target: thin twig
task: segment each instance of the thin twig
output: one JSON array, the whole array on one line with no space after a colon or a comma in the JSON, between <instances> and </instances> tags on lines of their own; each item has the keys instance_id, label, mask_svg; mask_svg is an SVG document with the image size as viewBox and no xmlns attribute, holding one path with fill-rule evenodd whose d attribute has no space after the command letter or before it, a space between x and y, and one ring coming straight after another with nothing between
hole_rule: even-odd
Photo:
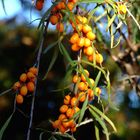
<instances>
[{"instance_id":1,"label":"thin twig","mask_svg":"<svg viewBox=\"0 0 140 140\"><path fill-rule=\"evenodd\" d=\"M9 89L4 91L0 94L0 96L4 96L3 95L10 92L11 90L12 92L12 88Z\"/></svg>"},{"instance_id":2,"label":"thin twig","mask_svg":"<svg viewBox=\"0 0 140 140\"><path fill-rule=\"evenodd\" d=\"M36 94L37 84L38 80L37 79L39 78L36 78L35 83L35 88L32 99L31 108L30 115L30 119L29 126L27 134L27 140L30 140L31 131L33 120L34 110L35 98ZM42 51L44 44L45 39L47 32L49 21L49 17L48 20L46 22L45 28L43 34L44 35L41 41L38 53L36 62L36 66L38 70L37 77L38 77L39 70L40 64L40 62Z\"/></svg>"}]
</instances>

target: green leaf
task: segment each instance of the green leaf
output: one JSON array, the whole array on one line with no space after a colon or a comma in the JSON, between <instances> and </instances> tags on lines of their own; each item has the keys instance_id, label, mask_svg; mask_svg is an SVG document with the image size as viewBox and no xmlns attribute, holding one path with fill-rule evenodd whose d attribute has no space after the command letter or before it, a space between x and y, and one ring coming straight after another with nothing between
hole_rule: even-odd
<instances>
[{"instance_id":1,"label":"green leaf","mask_svg":"<svg viewBox=\"0 0 140 140\"><path fill-rule=\"evenodd\" d=\"M88 101L88 97L87 95L86 99L83 104L81 109L79 118L78 123L79 124L82 120L84 116L85 112L87 108Z\"/></svg>"},{"instance_id":2,"label":"green leaf","mask_svg":"<svg viewBox=\"0 0 140 140\"><path fill-rule=\"evenodd\" d=\"M106 140L109 140L109 133L107 128L104 122L101 118L101 116L100 118L96 112L93 112L95 111L90 108L89 109L90 113L91 113L92 117L96 119L102 127L106 136Z\"/></svg>"},{"instance_id":3,"label":"green leaf","mask_svg":"<svg viewBox=\"0 0 140 140\"><path fill-rule=\"evenodd\" d=\"M101 76L101 71L99 71L97 76L96 77L94 85L94 87L97 87L99 81Z\"/></svg>"},{"instance_id":4,"label":"green leaf","mask_svg":"<svg viewBox=\"0 0 140 140\"><path fill-rule=\"evenodd\" d=\"M116 17L116 14L114 14L110 20L109 18L108 25L106 30L107 32L109 28L112 24Z\"/></svg>"},{"instance_id":5,"label":"green leaf","mask_svg":"<svg viewBox=\"0 0 140 140\"><path fill-rule=\"evenodd\" d=\"M94 22L97 22L107 14L107 11L104 11L101 15L96 18Z\"/></svg>"},{"instance_id":6,"label":"green leaf","mask_svg":"<svg viewBox=\"0 0 140 140\"><path fill-rule=\"evenodd\" d=\"M0 130L0 140L2 140L3 135L11 120L14 113L15 112L13 112L4 124Z\"/></svg>"},{"instance_id":7,"label":"green leaf","mask_svg":"<svg viewBox=\"0 0 140 140\"><path fill-rule=\"evenodd\" d=\"M52 56L52 59L49 66L47 71L43 79L44 81L47 77L49 72L52 68L58 56L58 51L59 53L58 48L55 48L54 52Z\"/></svg>"},{"instance_id":8,"label":"green leaf","mask_svg":"<svg viewBox=\"0 0 140 140\"><path fill-rule=\"evenodd\" d=\"M95 125L95 132L96 140L100 140L99 131L98 127Z\"/></svg>"},{"instance_id":9,"label":"green leaf","mask_svg":"<svg viewBox=\"0 0 140 140\"><path fill-rule=\"evenodd\" d=\"M89 104L90 108L92 108L92 110L93 110L97 113L110 124L115 132L117 132L117 130L113 122L102 112L97 108L95 106L91 105L90 106Z\"/></svg>"},{"instance_id":10,"label":"green leaf","mask_svg":"<svg viewBox=\"0 0 140 140\"><path fill-rule=\"evenodd\" d=\"M79 0L78 3L104 3L106 1L102 0Z\"/></svg>"}]
</instances>

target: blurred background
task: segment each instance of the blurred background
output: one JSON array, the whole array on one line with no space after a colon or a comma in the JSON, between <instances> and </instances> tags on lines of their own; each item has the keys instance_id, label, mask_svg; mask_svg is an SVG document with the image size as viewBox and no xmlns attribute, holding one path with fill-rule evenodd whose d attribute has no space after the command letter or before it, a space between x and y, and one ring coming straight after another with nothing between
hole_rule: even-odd
<instances>
[{"instance_id":1,"label":"blurred background","mask_svg":"<svg viewBox=\"0 0 140 140\"><path fill-rule=\"evenodd\" d=\"M140 32L132 19L128 18L129 28L123 27L122 32L128 39L130 34L132 44L138 47L137 51L128 50L131 52L126 53L129 47L124 38L119 46L110 52L109 43L109 38L108 33L105 33L103 24L97 24L98 33L97 44L105 59L104 64L103 64L110 72L112 91L111 99L113 104L110 107L107 113L116 126L118 131L117 133L111 135L111 140L138 140L140 137L140 97L139 99L140 91L140 76L139 78L140 70ZM0 93L11 88L14 83L19 79L20 74L28 70L35 62L37 53L36 50L39 39L40 33L37 28L39 21L45 10L49 8L51 4L50 0L47 1L42 11L37 11L32 4L32 0L4 0L6 14L0 1L0 74ZM55 120L58 115L60 105L62 104L63 98L67 91L65 92L55 92L54 90L59 88L66 72L66 66L62 55L60 53L46 80L42 80L42 79L46 72L50 62L54 51L52 48L47 54L42 56L41 60L39 81L37 95L35 105L34 117L32 135L32 140L39 140L41 131L35 128L41 128L49 131L53 130L49 122L50 119ZM26 136L29 120L31 97L26 97L24 104L17 106L16 111L4 134L3 140L24 140ZM13 111L14 97L14 93L10 92L0 97L0 127L1 127ZM74 135L79 140L91 140L95 139L93 123L80 127ZM48 47L48 45L56 41L58 36L54 29L56 29L50 24L44 49ZM139 2L132 0L130 9L139 22L140 20L140 9L138 8ZM107 102L106 93L105 89L101 89L105 91L102 95L103 101ZM50 135L49 133L45 133L42 137L42 139L49 139ZM101 140L105 140L105 137L101 132ZM99 11L94 15L96 16L101 12ZM113 58L119 58L119 61Z\"/></svg>"}]
</instances>

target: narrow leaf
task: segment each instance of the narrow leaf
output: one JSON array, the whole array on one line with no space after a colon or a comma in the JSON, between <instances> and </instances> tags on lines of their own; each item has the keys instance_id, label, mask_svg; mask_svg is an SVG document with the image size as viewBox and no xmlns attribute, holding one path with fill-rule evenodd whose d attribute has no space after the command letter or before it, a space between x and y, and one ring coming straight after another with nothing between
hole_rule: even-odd
<instances>
[{"instance_id":1,"label":"narrow leaf","mask_svg":"<svg viewBox=\"0 0 140 140\"><path fill-rule=\"evenodd\" d=\"M107 32L109 28L112 24L116 17L116 14L114 14L112 18L108 21L108 25L106 30Z\"/></svg>"},{"instance_id":2,"label":"narrow leaf","mask_svg":"<svg viewBox=\"0 0 140 140\"><path fill-rule=\"evenodd\" d=\"M98 127L95 125L95 132L96 140L100 140L99 131Z\"/></svg>"},{"instance_id":3,"label":"narrow leaf","mask_svg":"<svg viewBox=\"0 0 140 140\"><path fill-rule=\"evenodd\" d=\"M82 3L104 3L104 0L80 0L77 2Z\"/></svg>"}]
</instances>

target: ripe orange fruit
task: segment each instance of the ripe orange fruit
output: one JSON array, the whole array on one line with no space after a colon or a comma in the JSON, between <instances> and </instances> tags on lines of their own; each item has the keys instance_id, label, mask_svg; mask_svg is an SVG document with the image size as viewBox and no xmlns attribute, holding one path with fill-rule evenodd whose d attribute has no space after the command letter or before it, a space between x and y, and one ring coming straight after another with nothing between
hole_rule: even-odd
<instances>
[{"instance_id":1,"label":"ripe orange fruit","mask_svg":"<svg viewBox=\"0 0 140 140\"><path fill-rule=\"evenodd\" d=\"M82 31L83 25L79 23L78 25L77 23L77 27L80 33Z\"/></svg>"},{"instance_id":2,"label":"ripe orange fruit","mask_svg":"<svg viewBox=\"0 0 140 140\"><path fill-rule=\"evenodd\" d=\"M56 120L53 122L52 123L53 128L55 128L55 129L59 127L60 123L61 123L60 120Z\"/></svg>"},{"instance_id":3,"label":"ripe orange fruit","mask_svg":"<svg viewBox=\"0 0 140 140\"><path fill-rule=\"evenodd\" d=\"M87 86L84 82L80 82L78 85L78 89L82 91L83 91L87 90Z\"/></svg>"},{"instance_id":4,"label":"ripe orange fruit","mask_svg":"<svg viewBox=\"0 0 140 140\"><path fill-rule=\"evenodd\" d=\"M69 96L71 95L66 95L64 99L64 104L68 105L69 104L70 104L71 97Z\"/></svg>"},{"instance_id":5,"label":"ripe orange fruit","mask_svg":"<svg viewBox=\"0 0 140 140\"><path fill-rule=\"evenodd\" d=\"M62 105L59 110L61 113L65 113L68 109L68 106L66 105Z\"/></svg>"},{"instance_id":6,"label":"ripe orange fruit","mask_svg":"<svg viewBox=\"0 0 140 140\"><path fill-rule=\"evenodd\" d=\"M56 6L54 6L51 11L52 14L57 12L57 10Z\"/></svg>"},{"instance_id":7,"label":"ripe orange fruit","mask_svg":"<svg viewBox=\"0 0 140 140\"><path fill-rule=\"evenodd\" d=\"M86 96L85 92L80 92L78 95L79 100L80 102L84 102L86 98Z\"/></svg>"},{"instance_id":8,"label":"ripe orange fruit","mask_svg":"<svg viewBox=\"0 0 140 140\"><path fill-rule=\"evenodd\" d=\"M90 56L88 56L88 60L92 62L93 62L93 60L94 56L92 55Z\"/></svg>"},{"instance_id":9,"label":"ripe orange fruit","mask_svg":"<svg viewBox=\"0 0 140 140\"><path fill-rule=\"evenodd\" d=\"M35 88L35 86L33 82L29 82L28 81L27 86L28 91L33 92Z\"/></svg>"},{"instance_id":10,"label":"ripe orange fruit","mask_svg":"<svg viewBox=\"0 0 140 140\"><path fill-rule=\"evenodd\" d=\"M58 17L56 15L52 15L51 17L50 15L50 21L52 25L56 25L58 22Z\"/></svg>"},{"instance_id":11,"label":"ripe orange fruit","mask_svg":"<svg viewBox=\"0 0 140 140\"><path fill-rule=\"evenodd\" d=\"M77 106L78 106L78 101L76 97L73 97L71 100L71 105L72 107Z\"/></svg>"},{"instance_id":12,"label":"ripe orange fruit","mask_svg":"<svg viewBox=\"0 0 140 140\"><path fill-rule=\"evenodd\" d=\"M20 89L20 94L23 96L27 95L28 90L27 87L28 86L22 86Z\"/></svg>"},{"instance_id":13,"label":"ripe orange fruit","mask_svg":"<svg viewBox=\"0 0 140 140\"><path fill-rule=\"evenodd\" d=\"M74 3L73 2L69 2L68 1L67 6L70 11L72 11L74 7Z\"/></svg>"},{"instance_id":14,"label":"ripe orange fruit","mask_svg":"<svg viewBox=\"0 0 140 140\"><path fill-rule=\"evenodd\" d=\"M71 47L72 51L75 51L76 52L80 50L80 48L77 44L73 44Z\"/></svg>"},{"instance_id":15,"label":"ripe orange fruit","mask_svg":"<svg viewBox=\"0 0 140 140\"><path fill-rule=\"evenodd\" d=\"M80 37L77 42L77 44L79 47L83 47L85 42L85 38L84 37Z\"/></svg>"},{"instance_id":16,"label":"ripe orange fruit","mask_svg":"<svg viewBox=\"0 0 140 140\"><path fill-rule=\"evenodd\" d=\"M93 98L94 97L94 93L92 89L88 89L87 91L88 95L89 98Z\"/></svg>"},{"instance_id":17,"label":"ripe orange fruit","mask_svg":"<svg viewBox=\"0 0 140 140\"><path fill-rule=\"evenodd\" d=\"M91 31L87 33L86 36L86 37L92 41L95 40L96 36L92 31Z\"/></svg>"},{"instance_id":18,"label":"ripe orange fruit","mask_svg":"<svg viewBox=\"0 0 140 140\"><path fill-rule=\"evenodd\" d=\"M18 104L22 104L24 99L23 100L23 96L19 94L16 96L16 101Z\"/></svg>"},{"instance_id":19,"label":"ripe orange fruit","mask_svg":"<svg viewBox=\"0 0 140 140\"><path fill-rule=\"evenodd\" d=\"M65 9L66 7L64 2L60 2L61 8L61 9Z\"/></svg>"},{"instance_id":20,"label":"ripe orange fruit","mask_svg":"<svg viewBox=\"0 0 140 140\"><path fill-rule=\"evenodd\" d=\"M61 2L59 2L56 6L57 10L61 10L62 8Z\"/></svg>"},{"instance_id":21,"label":"ripe orange fruit","mask_svg":"<svg viewBox=\"0 0 140 140\"><path fill-rule=\"evenodd\" d=\"M85 53L88 57L89 56L93 55L94 49L92 47L88 47L85 49Z\"/></svg>"},{"instance_id":22,"label":"ripe orange fruit","mask_svg":"<svg viewBox=\"0 0 140 140\"><path fill-rule=\"evenodd\" d=\"M56 29L60 32L63 32L64 30L64 24L63 23L59 23L56 25Z\"/></svg>"},{"instance_id":23,"label":"ripe orange fruit","mask_svg":"<svg viewBox=\"0 0 140 140\"><path fill-rule=\"evenodd\" d=\"M27 77L30 81L31 80L35 78L35 76L32 72L28 71L30 72L27 72Z\"/></svg>"},{"instance_id":24,"label":"ripe orange fruit","mask_svg":"<svg viewBox=\"0 0 140 140\"><path fill-rule=\"evenodd\" d=\"M19 78L21 82L26 82L27 78L27 77L26 73L22 73L20 76L20 78Z\"/></svg>"},{"instance_id":25,"label":"ripe orange fruit","mask_svg":"<svg viewBox=\"0 0 140 140\"><path fill-rule=\"evenodd\" d=\"M35 75L37 75L38 71L39 70L35 67L31 67L30 69L29 67L29 72L31 72Z\"/></svg>"},{"instance_id":26,"label":"ripe orange fruit","mask_svg":"<svg viewBox=\"0 0 140 140\"><path fill-rule=\"evenodd\" d=\"M40 11L41 10L42 10L44 4L45 3L40 0L37 0L36 3L35 8L36 6L36 9Z\"/></svg>"},{"instance_id":27,"label":"ripe orange fruit","mask_svg":"<svg viewBox=\"0 0 140 140\"><path fill-rule=\"evenodd\" d=\"M80 111L80 108L76 106L77 107L72 108L74 109L74 113L78 113L76 112Z\"/></svg>"},{"instance_id":28,"label":"ripe orange fruit","mask_svg":"<svg viewBox=\"0 0 140 140\"><path fill-rule=\"evenodd\" d=\"M79 14L77 17L76 15L76 23L79 23L77 24L82 23L83 19Z\"/></svg>"},{"instance_id":29,"label":"ripe orange fruit","mask_svg":"<svg viewBox=\"0 0 140 140\"><path fill-rule=\"evenodd\" d=\"M70 130L72 133L76 131L76 125L74 128L73 126Z\"/></svg>"},{"instance_id":30,"label":"ripe orange fruit","mask_svg":"<svg viewBox=\"0 0 140 140\"><path fill-rule=\"evenodd\" d=\"M91 45L91 41L87 38L85 38L84 45L84 47L89 47Z\"/></svg>"},{"instance_id":31,"label":"ripe orange fruit","mask_svg":"<svg viewBox=\"0 0 140 140\"><path fill-rule=\"evenodd\" d=\"M58 118L58 120L62 121L63 120L67 118L65 114L60 114Z\"/></svg>"},{"instance_id":32,"label":"ripe orange fruit","mask_svg":"<svg viewBox=\"0 0 140 140\"><path fill-rule=\"evenodd\" d=\"M87 25L83 25L83 30L82 30L85 34L93 30L92 29L89 25L85 24Z\"/></svg>"},{"instance_id":33,"label":"ripe orange fruit","mask_svg":"<svg viewBox=\"0 0 140 140\"><path fill-rule=\"evenodd\" d=\"M59 130L63 135L65 133L66 129L61 123L59 126Z\"/></svg>"},{"instance_id":34,"label":"ripe orange fruit","mask_svg":"<svg viewBox=\"0 0 140 140\"><path fill-rule=\"evenodd\" d=\"M85 17L82 18L82 23L85 24L87 23L87 18Z\"/></svg>"},{"instance_id":35,"label":"ripe orange fruit","mask_svg":"<svg viewBox=\"0 0 140 140\"><path fill-rule=\"evenodd\" d=\"M74 83L77 83L79 78L79 76L78 75L74 75L72 79L73 84Z\"/></svg>"},{"instance_id":36,"label":"ripe orange fruit","mask_svg":"<svg viewBox=\"0 0 140 140\"><path fill-rule=\"evenodd\" d=\"M69 108L66 113L66 116L69 118L73 117L74 113L74 110L71 108Z\"/></svg>"},{"instance_id":37,"label":"ripe orange fruit","mask_svg":"<svg viewBox=\"0 0 140 140\"><path fill-rule=\"evenodd\" d=\"M66 128L70 127L70 120L66 119L65 118L62 122L62 125Z\"/></svg>"},{"instance_id":38,"label":"ripe orange fruit","mask_svg":"<svg viewBox=\"0 0 140 140\"><path fill-rule=\"evenodd\" d=\"M74 33L71 37L70 39L70 43L73 43L71 44L77 43L77 42L79 38L79 37L78 33Z\"/></svg>"},{"instance_id":39,"label":"ripe orange fruit","mask_svg":"<svg viewBox=\"0 0 140 140\"><path fill-rule=\"evenodd\" d=\"M102 55L98 53L97 55L96 53L96 62L100 64L104 63L103 62L103 56Z\"/></svg>"},{"instance_id":40,"label":"ripe orange fruit","mask_svg":"<svg viewBox=\"0 0 140 140\"><path fill-rule=\"evenodd\" d=\"M83 73L82 75L81 73L81 80L82 82L86 82L86 78ZM89 77L89 73L88 70L85 69L84 71L87 77Z\"/></svg>"},{"instance_id":41,"label":"ripe orange fruit","mask_svg":"<svg viewBox=\"0 0 140 140\"><path fill-rule=\"evenodd\" d=\"M19 81L15 82L15 84L13 85L13 89L16 90L20 88L21 86L20 82Z\"/></svg>"}]
</instances>

